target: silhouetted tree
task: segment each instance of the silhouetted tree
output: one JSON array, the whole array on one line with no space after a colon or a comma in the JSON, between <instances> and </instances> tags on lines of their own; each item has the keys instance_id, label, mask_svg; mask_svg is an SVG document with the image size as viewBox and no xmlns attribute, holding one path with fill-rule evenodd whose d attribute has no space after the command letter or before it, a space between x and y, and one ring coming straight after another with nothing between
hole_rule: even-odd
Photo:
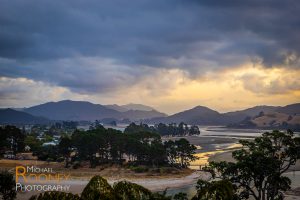
<instances>
[{"instance_id":1,"label":"silhouetted tree","mask_svg":"<svg viewBox=\"0 0 300 200\"><path fill-rule=\"evenodd\" d=\"M6 149L9 149L13 151L13 152L15 156L17 152L21 152L23 151L25 146L24 142L25 138L25 134L18 128L14 126L8 126L10 125L3 127L5 128L0 127L0 142L1 146L0 147L2 151Z\"/></svg>"},{"instance_id":2,"label":"silhouetted tree","mask_svg":"<svg viewBox=\"0 0 300 200\"><path fill-rule=\"evenodd\" d=\"M6 171L2 171L0 174L0 196L1 196L3 200L12 200L16 198L16 194L15 185L16 184L12 174Z\"/></svg>"},{"instance_id":3,"label":"silhouetted tree","mask_svg":"<svg viewBox=\"0 0 300 200\"><path fill-rule=\"evenodd\" d=\"M85 200L106 200L110 200L115 199L114 196L114 192L112 187L108 184L107 180L103 178L100 176L94 176L89 182L86 186L81 194L81 198Z\"/></svg>"},{"instance_id":4,"label":"silhouetted tree","mask_svg":"<svg viewBox=\"0 0 300 200\"><path fill-rule=\"evenodd\" d=\"M253 140L242 140L239 142L243 145L242 149L234 151L232 155L236 162L228 162L224 161L220 162L211 162L207 170L211 172L213 178L220 178L224 180L228 180L234 184L237 189L237 195L241 198L247 198L251 197L257 200L282 199L283 197L283 192L290 189L291 180L283 175L290 167L290 166L295 164L300 155L300 138L295 138L292 131L288 130L287 132L274 131L265 133L260 137L258 137Z\"/></svg>"},{"instance_id":5,"label":"silhouetted tree","mask_svg":"<svg viewBox=\"0 0 300 200\"><path fill-rule=\"evenodd\" d=\"M186 168L189 164L190 162L195 160L197 158L194 156L196 148L195 146L190 144L186 139L182 138L180 140L176 140L175 143L177 154L180 161L180 163L181 167Z\"/></svg>"},{"instance_id":6,"label":"silhouetted tree","mask_svg":"<svg viewBox=\"0 0 300 200\"><path fill-rule=\"evenodd\" d=\"M179 192L179 193L174 195L173 199L176 200L188 200L187 195L186 193Z\"/></svg>"},{"instance_id":7,"label":"silhouetted tree","mask_svg":"<svg viewBox=\"0 0 300 200\"><path fill-rule=\"evenodd\" d=\"M65 136L66 137L62 137L59 143L58 148L59 153L63 155L65 159L65 168L68 168L69 166L70 152L71 154L72 143L71 139L69 137Z\"/></svg>"},{"instance_id":8,"label":"silhouetted tree","mask_svg":"<svg viewBox=\"0 0 300 200\"><path fill-rule=\"evenodd\" d=\"M175 165L178 160L178 157L177 146L175 146L175 142L171 140L164 142L165 150L166 148L166 153L168 160L169 163L173 166Z\"/></svg>"},{"instance_id":9,"label":"silhouetted tree","mask_svg":"<svg viewBox=\"0 0 300 200\"><path fill-rule=\"evenodd\" d=\"M116 199L129 200L142 200L151 199L152 192L147 189L137 184L126 181L121 181L113 185L113 193L115 194L116 198Z\"/></svg>"},{"instance_id":10,"label":"silhouetted tree","mask_svg":"<svg viewBox=\"0 0 300 200\"><path fill-rule=\"evenodd\" d=\"M199 130L198 126L191 126L189 129L188 125L182 122L177 125L176 123L172 123L168 125L161 123L155 125L155 129L159 134L163 136L168 135L177 136L194 135L198 135L200 134L200 130Z\"/></svg>"},{"instance_id":11,"label":"silhouetted tree","mask_svg":"<svg viewBox=\"0 0 300 200\"><path fill-rule=\"evenodd\" d=\"M211 182L202 180L198 180L196 187L197 191L197 194L191 199L194 200L234 200L238 198L235 194L235 190L233 185L230 181L226 180L213 181Z\"/></svg>"}]
</instances>

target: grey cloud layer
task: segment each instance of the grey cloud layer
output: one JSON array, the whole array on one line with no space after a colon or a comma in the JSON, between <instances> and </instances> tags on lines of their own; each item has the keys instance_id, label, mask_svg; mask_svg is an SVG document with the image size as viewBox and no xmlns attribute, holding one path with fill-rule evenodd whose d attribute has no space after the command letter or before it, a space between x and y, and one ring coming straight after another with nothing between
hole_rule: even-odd
<instances>
[{"instance_id":1,"label":"grey cloud layer","mask_svg":"<svg viewBox=\"0 0 300 200\"><path fill-rule=\"evenodd\" d=\"M7 77L23 77L47 82L61 86L67 87L74 91L83 93L108 91L136 84L141 79L143 75L159 68L180 68L195 76L209 70L239 65L247 60L253 60L257 58L263 62L266 67L281 64L292 67L299 67L300 39L300 2L296 0L279 1L263 0L227 0L221 1L209 0L135 0L125 1L121 0L107 1L38 1L28 0L24 1L0 0L0 76Z\"/></svg>"}]
</instances>

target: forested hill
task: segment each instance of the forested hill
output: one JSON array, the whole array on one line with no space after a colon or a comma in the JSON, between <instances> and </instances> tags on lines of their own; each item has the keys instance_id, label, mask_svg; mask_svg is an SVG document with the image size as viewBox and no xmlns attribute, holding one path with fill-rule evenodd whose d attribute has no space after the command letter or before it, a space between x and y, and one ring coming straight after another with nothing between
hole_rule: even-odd
<instances>
[{"instance_id":1,"label":"forested hill","mask_svg":"<svg viewBox=\"0 0 300 200\"><path fill-rule=\"evenodd\" d=\"M99 120L107 118L110 118L118 120L124 119L128 119L132 121L142 119L147 119L155 117L163 117L167 115L154 110L149 111L141 110L127 110L123 112L118 111L103 105L82 101L78 101L64 100L65 101L54 102L50 102L25 109L23 111L36 116L42 116L54 120L71 120L75 121L86 120L90 121Z\"/></svg>"},{"instance_id":2,"label":"forested hill","mask_svg":"<svg viewBox=\"0 0 300 200\"><path fill-rule=\"evenodd\" d=\"M18 111L11 109L7 108L9 109L0 109L0 123L3 124L43 124L49 122L47 121L50 121L45 118L41 117L37 117L24 112Z\"/></svg>"},{"instance_id":3,"label":"forested hill","mask_svg":"<svg viewBox=\"0 0 300 200\"><path fill-rule=\"evenodd\" d=\"M293 104L281 107L279 106L257 106L243 110L235 111L234 112L220 113L209 108L201 106L198 106L188 110L171 115L167 117L161 118L155 118L148 121L148 122L153 124L161 122L164 123L178 123L182 122L193 125L228 125L232 127L245 128L260 128L258 127L266 128L270 127L271 128L282 128L295 127L300 126L300 103L296 104Z\"/></svg>"},{"instance_id":4,"label":"forested hill","mask_svg":"<svg viewBox=\"0 0 300 200\"><path fill-rule=\"evenodd\" d=\"M115 104L109 105L94 104L89 102L65 100L64 101L54 102L50 102L24 109L21 111L8 110L10 115L5 116L4 111L2 111L1 116L2 122L17 123L21 121L24 122L33 122L47 119L52 120L77 121L91 121L100 120L107 121L134 122L141 122L151 124L165 123L166 124L183 122L190 125L220 125L243 128L263 127L264 128L283 128L294 127L300 125L300 103L283 106L257 106L237 111L222 113L203 106L199 106L168 116L163 113L153 109L151 107L139 104L132 104L120 106Z\"/></svg>"}]
</instances>

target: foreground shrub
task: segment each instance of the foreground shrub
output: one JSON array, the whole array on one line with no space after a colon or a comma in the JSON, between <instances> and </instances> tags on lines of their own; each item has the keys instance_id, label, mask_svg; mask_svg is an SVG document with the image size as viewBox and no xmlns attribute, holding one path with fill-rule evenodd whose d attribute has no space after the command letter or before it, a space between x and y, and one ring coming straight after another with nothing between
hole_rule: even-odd
<instances>
[{"instance_id":1,"label":"foreground shrub","mask_svg":"<svg viewBox=\"0 0 300 200\"><path fill-rule=\"evenodd\" d=\"M141 173L148 172L149 171L148 167L144 166L137 166L135 167L131 167L131 171L132 170L137 173Z\"/></svg>"},{"instance_id":2,"label":"foreground shrub","mask_svg":"<svg viewBox=\"0 0 300 200\"><path fill-rule=\"evenodd\" d=\"M16 198L15 182L12 174L6 171L2 171L0 174L0 198L2 195L2 199L7 200L12 200Z\"/></svg>"},{"instance_id":3,"label":"foreground shrub","mask_svg":"<svg viewBox=\"0 0 300 200\"><path fill-rule=\"evenodd\" d=\"M29 200L80 200L81 198L77 195L75 195L71 193L67 193L63 192L53 191L54 192L50 192L40 193L42 194L32 196Z\"/></svg>"},{"instance_id":4,"label":"foreground shrub","mask_svg":"<svg viewBox=\"0 0 300 200\"><path fill-rule=\"evenodd\" d=\"M107 180L103 178L100 176L94 176L87 185L84 189L81 195L81 198L85 200L108 200L114 199L114 195L113 188L108 184Z\"/></svg>"},{"instance_id":5,"label":"foreground shrub","mask_svg":"<svg viewBox=\"0 0 300 200\"><path fill-rule=\"evenodd\" d=\"M113 188L114 192L114 193L117 199L128 200L133 200L131 199L140 200L146 200L151 198L152 192L147 189L137 184L125 181L123 181L116 183Z\"/></svg>"}]
</instances>

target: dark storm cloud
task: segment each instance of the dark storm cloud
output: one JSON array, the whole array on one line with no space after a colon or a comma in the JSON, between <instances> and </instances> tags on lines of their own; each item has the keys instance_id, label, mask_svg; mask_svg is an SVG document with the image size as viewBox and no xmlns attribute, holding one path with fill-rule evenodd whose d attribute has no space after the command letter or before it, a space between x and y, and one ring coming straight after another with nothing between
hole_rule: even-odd
<instances>
[{"instance_id":1,"label":"dark storm cloud","mask_svg":"<svg viewBox=\"0 0 300 200\"><path fill-rule=\"evenodd\" d=\"M249 59L260 57L266 67L283 64L287 56L292 55L299 61L300 45L300 4L298 0L276 1L264 0L250 0L246 1L234 0L217 1L213 0L135 0L125 1L121 0L109 1L38 1L28 0L24 1L0 0L0 76L17 77L22 77L49 82L81 92L104 91L136 83L144 73L151 73L146 68L181 68L194 75L199 74L207 70L239 65ZM299 62L288 62L294 67L298 67Z\"/></svg>"}]
</instances>

